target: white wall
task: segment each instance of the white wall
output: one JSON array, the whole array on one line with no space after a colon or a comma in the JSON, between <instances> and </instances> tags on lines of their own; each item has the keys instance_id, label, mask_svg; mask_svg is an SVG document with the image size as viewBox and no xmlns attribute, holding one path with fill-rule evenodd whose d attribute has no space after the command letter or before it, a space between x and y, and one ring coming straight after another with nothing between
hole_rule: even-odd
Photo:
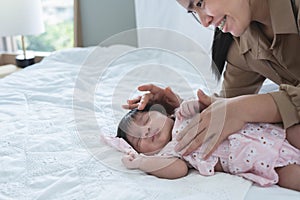
<instances>
[{"instance_id":1,"label":"white wall","mask_svg":"<svg viewBox=\"0 0 300 200\"><path fill-rule=\"evenodd\" d=\"M80 7L82 22L83 45L86 46L96 45L111 37L121 32L138 28L153 27L171 30L163 37L155 38L156 42L160 42L159 38L165 42L166 37L175 46L179 46L181 49L184 45L186 49L191 50L191 44L178 44L178 35L173 38L170 35L170 31L176 32L192 40L202 47L206 52L210 52L211 48L212 38L213 31L205 28L198 24L191 15L174 0L80 0ZM119 42L120 37L115 41L112 40L112 43L124 43L124 40L130 44L135 45L136 36L134 34L124 34L123 38L128 37ZM143 36L149 39L149 34L145 35L141 34L138 38L140 44L143 40Z\"/></svg>"},{"instance_id":2,"label":"white wall","mask_svg":"<svg viewBox=\"0 0 300 200\"><path fill-rule=\"evenodd\" d=\"M203 27L199 24L196 21L191 15L186 12L186 10L177 3L176 0L135 0L135 7L137 28L153 27L169 29L180 33L193 40L203 47L206 52L210 52L212 43L213 31ZM177 41L173 41L176 43ZM139 40L140 43L140 37Z\"/></svg>"}]
</instances>

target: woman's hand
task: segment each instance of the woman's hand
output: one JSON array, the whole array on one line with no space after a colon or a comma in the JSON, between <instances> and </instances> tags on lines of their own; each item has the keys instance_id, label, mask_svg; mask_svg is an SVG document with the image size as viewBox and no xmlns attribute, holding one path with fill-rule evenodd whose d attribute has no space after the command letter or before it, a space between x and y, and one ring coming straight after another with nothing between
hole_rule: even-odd
<instances>
[{"instance_id":1,"label":"woman's hand","mask_svg":"<svg viewBox=\"0 0 300 200\"><path fill-rule=\"evenodd\" d=\"M128 105L123 105L123 108L127 109L131 109L138 108L139 110L143 110L147 104L153 105L154 104L159 104L163 106L166 110L167 113L171 114L173 113L175 108L179 107L180 104L182 100L181 100L179 96L172 91L170 87L166 87L165 89L159 87L153 84L148 84L146 85L142 85L138 87L139 92L140 91L144 91L148 92L143 95L127 101Z\"/></svg>"},{"instance_id":2,"label":"woman's hand","mask_svg":"<svg viewBox=\"0 0 300 200\"><path fill-rule=\"evenodd\" d=\"M179 142L176 147L175 151L180 151L184 150L184 156L189 154L201 146L201 151L202 149L204 155L204 159L208 158L217 147L223 141L231 134L239 130L244 126L245 122L241 120L241 119L231 103L230 99L220 98L212 98L206 95L200 90L197 93L199 101L203 106L209 106L200 113L196 114L187 127L178 134L177 138L176 138Z\"/></svg>"}]
</instances>

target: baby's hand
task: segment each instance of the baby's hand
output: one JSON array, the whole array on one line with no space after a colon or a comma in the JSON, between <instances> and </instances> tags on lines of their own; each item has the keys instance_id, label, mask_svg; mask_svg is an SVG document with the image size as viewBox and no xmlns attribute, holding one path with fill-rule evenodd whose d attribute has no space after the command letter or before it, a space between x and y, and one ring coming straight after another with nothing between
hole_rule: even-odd
<instances>
[{"instance_id":1,"label":"baby's hand","mask_svg":"<svg viewBox=\"0 0 300 200\"><path fill-rule=\"evenodd\" d=\"M176 110L175 114L176 118L178 118L180 120L183 118L189 118L194 116L195 114L200 112L200 105L198 100L186 100L188 101L183 101L180 105L180 107Z\"/></svg>"},{"instance_id":2,"label":"baby's hand","mask_svg":"<svg viewBox=\"0 0 300 200\"><path fill-rule=\"evenodd\" d=\"M122 160L123 164L127 167L125 168L132 169L138 169L140 165L142 158L143 157L139 154L137 154L135 153L132 152L128 153L129 154L123 156Z\"/></svg>"}]
</instances>

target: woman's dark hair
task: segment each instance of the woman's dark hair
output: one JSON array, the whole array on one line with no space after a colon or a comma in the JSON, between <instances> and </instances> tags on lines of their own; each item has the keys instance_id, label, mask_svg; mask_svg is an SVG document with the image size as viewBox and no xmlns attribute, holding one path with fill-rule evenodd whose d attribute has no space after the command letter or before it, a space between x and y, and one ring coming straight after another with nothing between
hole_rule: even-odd
<instances>
[{"instance_id":1,"label":"woman's dark hair","mask_svg":"<svg viewBox=\"0 0 300 200\"><path fill-rule=\"evenodd\" d=\"M131 145L127 138L127 134L128 134L127 130L131 123L133 119L134 120L138 113L146 112L151 111L157 111L165 115L167 115L167 113L165 109L160 105L147 105L143 110L139 110L136 108L129 111L121 120L119 124L117 129L117 133L116 137L123 138L127 143Z\"/></svg>"},{"instance_id":2,"label":"woman's dark hair","mask_svg":"<svg viewBox=\"0 0 300 200\"><path fill-rule=\"evenodd\" d=\"M211 65L212 69L213 72L218 79L220 79L222 72L223 72L229 48L230 47L233 40L233 36L229 33L224 33L217 27L216 26L214 33L214 35L212 47L212 59L213 61Z\"/></svg>"}]
</instances>

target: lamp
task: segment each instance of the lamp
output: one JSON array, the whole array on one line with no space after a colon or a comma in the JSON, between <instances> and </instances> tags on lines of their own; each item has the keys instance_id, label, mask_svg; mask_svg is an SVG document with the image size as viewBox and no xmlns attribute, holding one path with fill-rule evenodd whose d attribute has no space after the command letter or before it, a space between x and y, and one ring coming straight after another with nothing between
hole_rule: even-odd
<instances>
[{"instance_id":1,"label":"lamp","mask_svg":"<svg viewBox=\"0 0 300 200\"><path fill-rule=\"evenodd\" d=\"M25 67L34 63L34 56L27 55L25 45L24 39L24 35L34 35L42 33L45 29L42 17L42 8L40 0L0 0L0 36L12 36L21 35L21 39L23 55L17 55L16 62L17 66L21 67Z\"/></svg>"}]
</instances>

